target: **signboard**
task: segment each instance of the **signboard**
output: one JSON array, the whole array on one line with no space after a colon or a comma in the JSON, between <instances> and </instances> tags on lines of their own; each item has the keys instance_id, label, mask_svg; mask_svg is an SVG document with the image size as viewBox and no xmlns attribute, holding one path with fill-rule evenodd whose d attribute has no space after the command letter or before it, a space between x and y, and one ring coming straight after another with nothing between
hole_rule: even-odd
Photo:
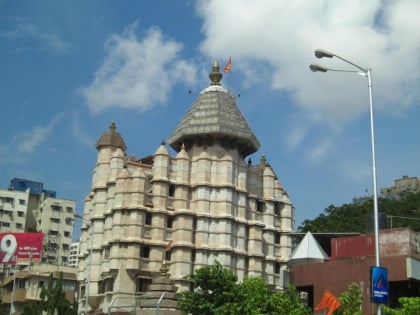
<instances>
[{"instance_id":1,"label":"signboard","mask_svg":"<svg viewBox=\"0 0 420 315\"><path fill-rule=\"evenodd\" d=\"M41 261L42 253L43 237L43 233L0 233L0 264L10 264L8 265L29 263L31 262L36 263Z\"/></svg>"},{"instance_id":2,"label":"signboard","mask_svg":"<svg viewBox=\"0 0 420 315\"><path fill-rule=\"evenodd\" d=\"M388 273L386 268L382 267L371 267L370 274L371 272L371 294L372 302L377 303L386 303L388 300L389 287L388 284Z\"/></svg>"}]
</instances>

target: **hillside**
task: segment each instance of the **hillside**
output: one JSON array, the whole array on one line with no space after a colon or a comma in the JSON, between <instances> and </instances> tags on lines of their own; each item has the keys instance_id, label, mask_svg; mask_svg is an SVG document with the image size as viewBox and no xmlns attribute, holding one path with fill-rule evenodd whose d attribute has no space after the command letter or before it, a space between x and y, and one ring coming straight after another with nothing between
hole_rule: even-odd
<instances>
[{"instance_id":1,"label":"hillside","mask_svg":"<svg viewBox=\"0 0 420 315\"><path fill-rule=\"evenodd\" d=\"M373 226L372 219L368 225L368 221L373 218L373 198L360 204L345 204L339 207L332 205L328 207L318 216L312 220L305 220L298 228L298 232L305 232L309 231L313 233L354 232L366 233L369 227ZM394 199L378 198L378 206L380 219L379 222L382 228L387 228L410 227L416 231L420 231L420 193L408 193L400 199Z\"/></svg>"}]
</instances>

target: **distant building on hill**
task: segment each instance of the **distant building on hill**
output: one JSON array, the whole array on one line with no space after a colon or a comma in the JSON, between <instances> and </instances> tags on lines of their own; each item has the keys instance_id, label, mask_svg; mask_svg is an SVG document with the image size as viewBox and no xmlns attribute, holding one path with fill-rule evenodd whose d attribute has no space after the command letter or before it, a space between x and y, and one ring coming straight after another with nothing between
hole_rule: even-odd
<instances>
[{"instance_id":1,"label":"distant building on hill","mask_svg":"<svg viewBox=\"0 0 420 315\"><path fill-rule=\"evenodd\" d=\"M406 175L401 178L394 180L394 185L390 187L381 189L381 197L387 198L400 199L407 193L416 193L420 192L420 178L416 177L410 177Z\"/></svg>"},{"instance_id":2,"label":"distant building on hill","mask_svg":"<svg viewBox=\"0 0 420 315\"><path fill-rule=\"evenodd\" d=\"M420 178L416 177L410 177L406 175L401 178L394 180L394 185L390 187L385 188L381 188L379 197L382 198L396 199L400 199L404 197L408 193L420 193ZM372 195L368 194L364 196L358 196L353 198L353 204L363 204L367 202L373 202Z\"/></svg>"}]
</instances>

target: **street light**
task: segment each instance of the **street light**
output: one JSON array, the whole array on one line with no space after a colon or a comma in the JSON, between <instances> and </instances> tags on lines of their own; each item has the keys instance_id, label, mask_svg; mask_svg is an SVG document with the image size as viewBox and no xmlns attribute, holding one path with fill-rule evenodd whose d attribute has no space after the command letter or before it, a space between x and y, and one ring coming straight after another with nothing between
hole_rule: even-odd
<instances>
[{"instance_id":1,"label":"street light","mask_svg":"<svg viewBox=\"0 0 420 315\"><path fill-rule=\"evenodd\" d=\"M315 64L311 64L309 67L311 71L316 72L325 72L329 71L346 72L351 72L356 73L362 75L366 77L368 81L369 98L370 120L371 141L372 159L372 169L373 191L374 215L374 230L375 252L375 259L376 267L380 267L379 235L378 205L377 188L376 165L375 148L375 144L373 110L372 90L371 73L371 68L364 68L346 59L331 52L326 51L322 49L318 49L314 51L316 58L331 58L335 57L354 67L359 70L351 70L331 69ZM381 308L378 304L378 315L381 315Z\"/></svg>"},{"instance_id":2,"label":"street light","mask_svg":"<svg viewBox=\"0 0 420 315\"><path fill-rule=\"evenodd\" d=\"M11 300L10 304L9 315L12 315L14 312L14 294L16 283L16 277L17 269L18 257L16 256L14 256L15 260L15 265L13 279L13 284L11 296Z\"/></svg>"},{"instance_id":3,"label":"street light","mask_svg":"<svg viewBox=\"0 0 420 315\"><path fill-rule=\"evenodd\" d=\"M94 229L94 225L88 220L84 217L77 214L75 214L75 218L81 219L88 227L90 231L90 243L89 248L90 246L89 255L89 259L86 278L87 282L85 289L85 304L84 313L87 314L89 306L88 302L89 294L90 281L91 275L92 259L93 251L92 253L93 247Z\"/></svg>"}]
</instances>

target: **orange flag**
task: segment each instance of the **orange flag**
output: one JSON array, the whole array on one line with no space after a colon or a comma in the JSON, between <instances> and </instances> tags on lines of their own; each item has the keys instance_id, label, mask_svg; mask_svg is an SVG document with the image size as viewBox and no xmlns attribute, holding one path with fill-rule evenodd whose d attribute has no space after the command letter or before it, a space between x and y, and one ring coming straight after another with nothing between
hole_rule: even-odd
<instances>
[{"instance_id":1,"label":"orange flag","mask_svg":"<svg viewBox=\"0 0 420 315\"><path fill-rule=\"evenodd\" d=\"M340 302L330 291L326 290L323 295L319 304L314 309L318 311L323 309L328 307L328 311L327 315L332 315L335 310L339 308L341 304Z\"/></svg>"},{"instance_id":2,"label":"orange flag","mask_svg":"<svg viewBox=\"0 0 420 315\"><path fill-rule=\"evenodd\" d=\"M226 65L227 66L225 66L223 71L226 73L230 71L231 69L231 57L229 57L229 59Z\"/></svg>"}]
</instances>

